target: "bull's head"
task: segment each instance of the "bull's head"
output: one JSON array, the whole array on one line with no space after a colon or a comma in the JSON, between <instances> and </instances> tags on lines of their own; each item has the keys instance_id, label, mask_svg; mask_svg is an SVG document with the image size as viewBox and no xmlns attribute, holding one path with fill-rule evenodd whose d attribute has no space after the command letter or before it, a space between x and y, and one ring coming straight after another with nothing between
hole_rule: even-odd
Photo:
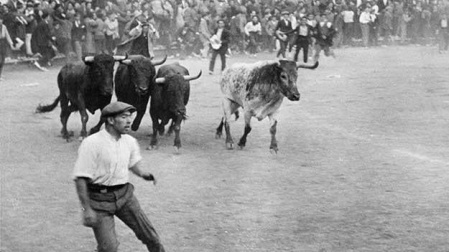
<instances>
[{"instance_id":1,"label":"bull's head","mask_svg":"<svg viewBox=\"0 0 449 252\"><path fill-rule=\"evenodd\" d=\"M155 83L162 86L163 90L162 94L162 98L168 106L168 110L176 115L182 116L183 119L186 119L186 105L188 101L189 97L190 89L189 81L197 79L201 76L202 72L200 71L198 75L195 76L175 74L164 77L156 78Z\"/></svg>"},{"instance_id":2,"label":"bull's head","mask_svg":"<svg viewBox=\"0 0 449 252\"><path fill-rule=\"evenodd\" d=\"M281 70L279 74L280 83L280 90L282 94L286 96L289 100L294 101L298 101L300 98L300 94L297 87L296 83L298 75L296 70L297 68L296 62L287 60L280 60L279 62Z\"/></svg>"},{"instance_id":3,"label":"bull's head","mask_svg":"<svg viewBox=\"0 0 449 252\"><path fill-rule=\"evenodd\" d=\"M83 58L84 63L89 67L88 73L90 78L91 82L98 85L102 95L112 95L113 91L113 76L114 64L116 60L121 60L114 57L126 57L124 56L112 56L103 54L101 55L91 56L87 56Z\"/></svg>"},{"instance_id":4,"label":"bull's head","mask_svg":"<svg viewBox=\"0 0 449 252\"><path fill-rule=\"evenodd\" d=\"M129 72L130 76L130 80L133 84L135 88L135 92L141 96L145 95L149 92L155 73L155 69L154 67L155 63L158 65L165 63L166 57L161 61L157 62L153 62L150 58L145 57L141 55L132 55L128 59L121 61L121 64L127 65Z\"/></svg>"}]
</instances>

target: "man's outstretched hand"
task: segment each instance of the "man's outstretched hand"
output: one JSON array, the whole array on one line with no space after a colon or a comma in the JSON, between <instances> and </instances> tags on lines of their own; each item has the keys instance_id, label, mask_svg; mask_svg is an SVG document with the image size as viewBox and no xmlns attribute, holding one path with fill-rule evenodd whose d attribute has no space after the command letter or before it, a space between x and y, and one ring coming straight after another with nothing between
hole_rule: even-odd
<instances>
[{"instance_id":1,"label":"man's outstretched hand","mask_svg":"<svg viewBox=\"0 0 449 252\"><path fill-rule=\"evenodd\" d=\"M150 173L149 172L144 174L143 173L142 178L148 181L153 181L154 185L156 185L157 181L155 177Z\"/></svg>"}]
</instances>

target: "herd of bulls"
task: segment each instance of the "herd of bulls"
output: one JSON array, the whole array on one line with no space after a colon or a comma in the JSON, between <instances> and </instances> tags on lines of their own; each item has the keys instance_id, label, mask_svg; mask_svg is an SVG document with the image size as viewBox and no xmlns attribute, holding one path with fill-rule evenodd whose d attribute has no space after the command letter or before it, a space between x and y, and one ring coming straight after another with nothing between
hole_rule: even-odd
<instances>
[{"instance_id":1,"label":"herd of bulls","mask_svg":"<svg viewBox=\"0 0 449 252\"><path fill-rule=\"evenodd\" d=\"M180 124L186 117L186 106L189 100L190 92L190 86L189 81L197 79L201 76L201 71L195 76L191 76L186 68L176 63L161 66L156 73L155 66L164 64L166 59L156 62L141 55L123 56L98 55L84 57L83 62L66 64L60 71L57 78L59 90L59 94L52 104L37 107L36 112L40 113L52 111L60 102L61 110L60 117L62 125L61 135L68 141L73 134L67 130L67 122L71 112L80 111L82 126L80 137L87 137L86 125L88 120L87 110L93 115L97 109L102 109L111 102L115 81L115 92L118 101L126 102L137 108L137 114L131 127L134 132L138 129L151 97L150 114L152 121L153 132L149 148L157 147L157 134L164 135L165 125L171 122L167 133L175 133L174 145L178 150L181 146L180 133ZM268 62L266 61L252 64L235 64L223 73L220 83L221 90L224 95L222 105L224 115L216 132L216 138L221 137L223 125L226 133L226 144L229 149L233 149L233 143L228 122L232 114L238 115L238 108L243 107L245 122L244 133L238 144L242 149L245 145L247 136L251 130L250 119L255 116L259 121L269 116L271 126L270 130L271 140L270 149L277 152L278 148L275 136L277 121L276 116L284 97L294 101L298 101L300 96L296 85L298 68L316 69L318 62L311 66L299 64L286 60ZM105 121L101 118L97 125L90 130L90 134L97 132ZM114 77L113 76L115 62L120 62Z\"/></svg>"}]
</instances>

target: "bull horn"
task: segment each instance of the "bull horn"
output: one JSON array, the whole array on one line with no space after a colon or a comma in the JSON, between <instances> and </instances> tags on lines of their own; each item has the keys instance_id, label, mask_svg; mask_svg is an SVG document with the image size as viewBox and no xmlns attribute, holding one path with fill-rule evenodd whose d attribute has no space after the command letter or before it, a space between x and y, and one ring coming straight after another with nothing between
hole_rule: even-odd
<instances>
[{"instance_id":1,"label":"bull horn","mask_svg":"<svg viewBox=\"0 0 449 252\"><path fill-rule=\"evenodd\" d=\"M164 77L160 77L155 79L155 83L161 84L165 83L166 79Z\"/></svg>"},{"instance_id":2,"label":"bull horn","mask_svg":"<svg viewBox=\"0 0 449 252\"><path fill-rule=\"evenodd\" d=\"M119 55L114 55L113 57L115 61L122 61L127 59L128 57L128 55L127 52L125 56Z\"/></svg>"},{"instance_id":3,"label":"bull horn","mask_svg":"<svg viewBox=\"0 0 449 252\"><path fill-rule=\"evenodd\" d=\"M296 66L298 68L302 68L311 69L315 69L319 66L319 62L317 60L314 65L311 65L313 66L297 63Z\"/></svg>"},{"instance_id":4,"label":"bull horn","mask_svg":"<svg viewBox=\"0 0 449 252\"><path fill-rule=\"evenodd\" d=\"M122 60L119 62L126 65L130 65L132 62L132 60L131 59L124 59L126 60Z\"/></svg>"},{"instance_id":5,"label":"bull horn","mask_svg":"<svg viewBox=\"0 0 449 252\"><path fill-rule=\"evenodd\" d=\"M164 62L165 64L166 58L167 60L167 55L165 55L164 59L163 59L160 61L153 62L152 58L151 61L153 65L153 66L162 65Z\"/></svg>"},{"instance_id":6,"label":"bull horn","mask_svg":"<svg viewBox=\"0 0 449 252\"><path fill-rule=\"evenodd\" d=\"M197 79L202 75L202 71L200 70L199 74L196 76L191 76L189 75L183 76L185 81L189 81Z\"/></svg>"},{"instance_id":7,"label":"bull horn","mask_svg":"<svg viewBox=\"0 0 449 252\"><path fill-rule=\"evenodd\" d=\"M84 62L93 62L94 60L94 56L85 56L83 59Z\"/></svg>"}]
</instances>

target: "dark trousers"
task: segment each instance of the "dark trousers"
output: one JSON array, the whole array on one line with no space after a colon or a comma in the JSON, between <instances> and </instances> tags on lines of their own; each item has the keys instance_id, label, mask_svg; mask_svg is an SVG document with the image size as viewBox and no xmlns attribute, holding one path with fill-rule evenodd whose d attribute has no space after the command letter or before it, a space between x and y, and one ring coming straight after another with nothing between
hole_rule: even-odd
<instances>
[{"instance_id":1,"label":"dark trousers","mask_svg":"<svg viewBox=\"0 0 449 252\"><path fill-rule=\"evenodd\" d=\"M105 43L106 51L107 51L109 55L110 54L112 55L114 50L116 46L116 38L115 40L111 34L111 36L107 35L105 35Z\"/></svg>"},{"instance_id":2,"label":"dark trousers","mask_svg":"<svg viewBox=\"0 0 449 252\"><path fill-rule=\"evenodd\" d=\"M116 236L114 216L117 216L121 220L129 227L133 230L139 240L147 246L148 251L153 252L165 252L164 248L160 242L159 237L151 223L141 208L137 199L133 194L134 188L132 184L128 184L122 188L115 191L105 193L97 192L89 192L92 208L96 211L98 222L93 228L94 234L98 244L97 251L100 252L117 252L119 243Z\"/></svg>"},{"instance_id":3,"label":"dark trousers","mask_svg":"<svg viewBox=\"0 0 449 252\"><path fill-rule=\"evenodd\" d=\"M39 60L39 64L45 67L52 58L55 57L55 53L52 47L50 46L38 46L39 50L38 51L42 56Z\"/></svg>"},{"instance_id":4,"label":"dark trousers","mask_svg":"<svg viewBox=\"0 0 449 252\"><path fill-rule=\"evenodd\" d=\"M296 42L296 50L294 56L294 61L297 62L298 60L298 56L301 49L303 50L303 62L306 63L307 63L308 59L308 56L309 42L307 38L303 38L299 37L298 38Z\"/></svg>"},{"instance_id":5,"label":"dark trousers","mask_svg":"<svg viewBox=\"0 0 449 252\"><path fill-rule=\"evenodd\" d=\"M249 35L249 42L247 48L250 54L256 54L257 52L257 39L258 33L256 32L250 32Z\"/></svg>"},{"instance_id":6,"label":"dark trousers","mask_svg":"<svg viewBox=\"0 0 449 252\"><path fill-rule=\"evenodd\" d=\"M211 60L209 66L209 71L212 72L214 71L215 61L217 56L220 55L221 63L222 65L221 70L223 71L226 67L226 56L225 56L227 49L228 48L223 46L216 50L212 49L212 55Z\"/></svg>"},{"instance_id":7,"label":"dark trousers","mask_svg":"<svg viewBox=\"0 0 449 252\"><path fill-rule=\"evenodd\" d=\"M288 39L285 41L279 40L280 44L280 48L276 56L277 57L279 57L281 54L285 59L285 54L287 47L288 43Z\"/></svg>"}]
</instances>

